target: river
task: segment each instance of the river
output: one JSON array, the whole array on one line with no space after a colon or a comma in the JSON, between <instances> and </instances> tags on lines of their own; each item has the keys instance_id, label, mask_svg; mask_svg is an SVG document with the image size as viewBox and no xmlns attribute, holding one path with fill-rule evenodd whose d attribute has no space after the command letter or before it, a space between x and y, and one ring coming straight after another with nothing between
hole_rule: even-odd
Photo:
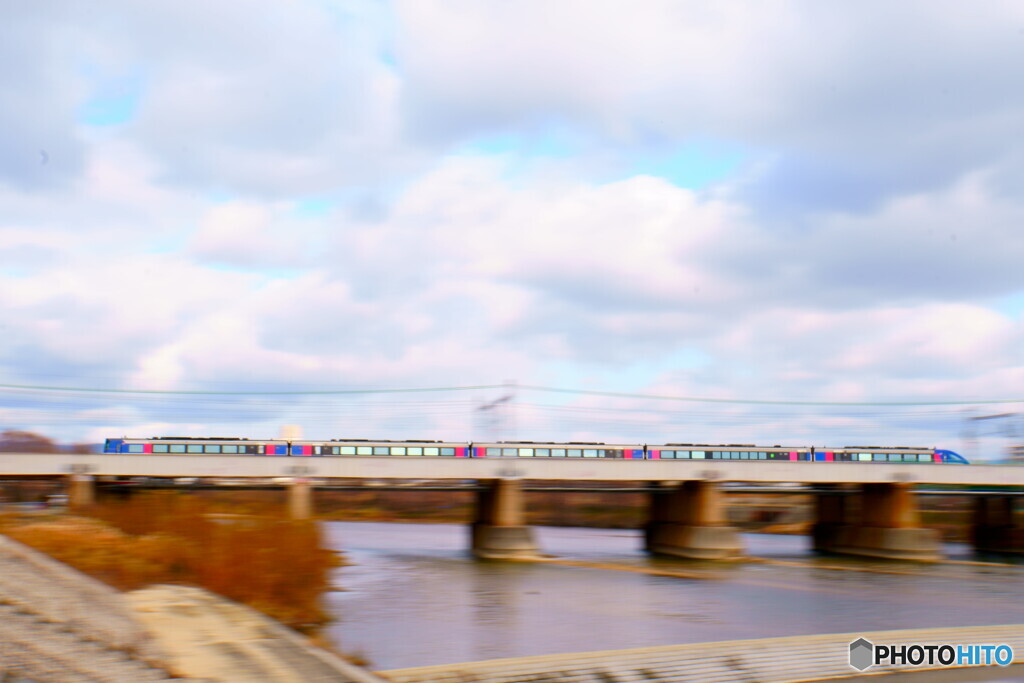
<instances>
[{"instance_id":1,"label":"river","mask_svg":"<svg viewBox=\"0 0 1024 683\"><path fill-rule=\"evenodd\" d=\"M641 567L690 569L708 580L677 578L622 571L550 565L474 561L468 553L467 529L464 525L330 522L324 524L330 546L344 552L349 565L338 570L334 582L345 590L329 593L326 604L337 620L325 634L343 652L358 653L380 670L494 658L750 638L911 628L1024 623L1024 566L997 566L967 563L973 559L965 546L948 546L949 557L964 562L923 565L816 557L809 549L808 537L747 534L744 538L750 555L773 563L694 563L649 557L642 549L640 531L541 527L535 528L543 552L568 559Z\"/></svg>"}]
</instances>

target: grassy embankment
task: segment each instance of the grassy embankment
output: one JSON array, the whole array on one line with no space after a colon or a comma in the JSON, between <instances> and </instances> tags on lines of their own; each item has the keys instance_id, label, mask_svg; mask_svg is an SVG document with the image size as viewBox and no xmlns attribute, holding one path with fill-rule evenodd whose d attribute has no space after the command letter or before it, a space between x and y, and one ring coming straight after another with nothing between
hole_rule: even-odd
<instances>
[{"instance_id":1,"label":"grassy embankment","mask_svg":"<svg viewBox=\"0 0 1024 683\"><path fill-rule=\"evenodd\" d=\"M279 506L260 510L248 505L247 514L220 515L216 503L183 493L148 493L123 501L104 502L84 511L90 516L6 516L0 519L2 533L123 591L160 583L196 585L256 609L290 627L312 634L330 621L319 600L329 587L329 572L341 562L336 552L323 548L319 529L314 521L295 521L281 518Z\"/></svg>"}]
</instances>

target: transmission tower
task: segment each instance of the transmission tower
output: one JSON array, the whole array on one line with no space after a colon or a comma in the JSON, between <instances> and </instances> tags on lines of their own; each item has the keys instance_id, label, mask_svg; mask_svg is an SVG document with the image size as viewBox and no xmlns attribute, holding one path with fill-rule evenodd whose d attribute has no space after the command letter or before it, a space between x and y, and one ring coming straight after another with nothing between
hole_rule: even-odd
<instances>
[{"instance_id":1,"label":"transmission tower","mask_svg":"<svg viewBox=\"0 0 1024 683\"><path fill-rule=\"evenodd\" d=\"M505 394L498 398L480 405L477 410L485 426L490 426L489 432L493 435L494 441L513 440L515 431L514 417L515 382L505 381Z\"/></svg>"}]
</instances>

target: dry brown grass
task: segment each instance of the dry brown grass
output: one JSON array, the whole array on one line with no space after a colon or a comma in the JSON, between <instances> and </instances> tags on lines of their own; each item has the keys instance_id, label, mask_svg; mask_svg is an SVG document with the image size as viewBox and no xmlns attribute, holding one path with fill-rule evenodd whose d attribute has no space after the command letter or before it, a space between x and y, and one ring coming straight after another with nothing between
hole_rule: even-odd
<instances>
[{"instance_id":1,"label":"dry brown grass","mask_svg":"<svg viewBox=\"0 0 1024 683\"><path fill-rule=\"evenodd\" d=\"M197 497L175 493L147 493L122 501L100 504L88 510L92 518L68 517L17 524L3 522L3 533L117 588L130 590L158 583L193 584L252 607L289 626L308 633L325 625L330 620L320 603L321 595L330 588L329 572L341 563L336 553L323 547L316 522L291 520L265 515L229 516L211 514L209 505Z\"/></svg>"}]
</instances>

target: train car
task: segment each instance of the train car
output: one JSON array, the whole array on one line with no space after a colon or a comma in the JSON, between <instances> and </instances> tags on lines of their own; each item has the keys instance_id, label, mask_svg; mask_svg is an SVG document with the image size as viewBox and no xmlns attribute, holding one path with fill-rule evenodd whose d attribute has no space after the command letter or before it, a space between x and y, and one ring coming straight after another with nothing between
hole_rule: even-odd
<instances>
[{"instance_id":1,"label":"train car","mask_svg":"<svg viewBox=\"0 0 1024 683\"><path fill-rule=\"evenodd\" d=\"M132 438L109 438L105 440L104 453L187 455L288 455L289 445L286 440L254 440L238 438L155 437L146 439Z\"/></svg>"},{"instance_id":2,"label":"train car","mask_svg":"<svg viewBox=\"0 0 1024 683\"><path fill-rule=\"evenodd\" d=\"M472 457L478 458L493 457L542 457L565 458L599 458L644 459L644 445L590 443L546 443L524 442L473 442L472 447Z\"/></svg>"},{"instance_id":3,"label":"train car","mask_svg":"<svg viewBox=\"0 0 1024 683\"><path fill-rule=\"evenodd\" d=\"M424 440L403 441L335 440L320 442L292 441L292 455L351 456L387 456L440 457L469 457L470 446L469 442L447 442Z\"/></svg>"},{"instance_id":4,"label":"train car","mask_svg":"<svg viewBox=\"0 0 1024 683\"><path fill-rule=\"evenodd\" d=\"M766 447L747 444L734 444L718 445L669 443L662 445L647 445L646 450L647 459L751 460L782 461L811 461L813 449L808 447L786 447L778 446Z\"/></svg>"},{"instance_id":5,"label":"train car","mask_svg":"<svg viewBox=\"0 0 1024 683\"><path fill-rule=\"evenodd\" d=\"M922 463L970 464L968 460L962 456L950 450L929 448L885 447L848 446L843 448L831 449L823 448L816 451L816 460L830 462L857 462Z\"/></svg>"}]
</instances>

